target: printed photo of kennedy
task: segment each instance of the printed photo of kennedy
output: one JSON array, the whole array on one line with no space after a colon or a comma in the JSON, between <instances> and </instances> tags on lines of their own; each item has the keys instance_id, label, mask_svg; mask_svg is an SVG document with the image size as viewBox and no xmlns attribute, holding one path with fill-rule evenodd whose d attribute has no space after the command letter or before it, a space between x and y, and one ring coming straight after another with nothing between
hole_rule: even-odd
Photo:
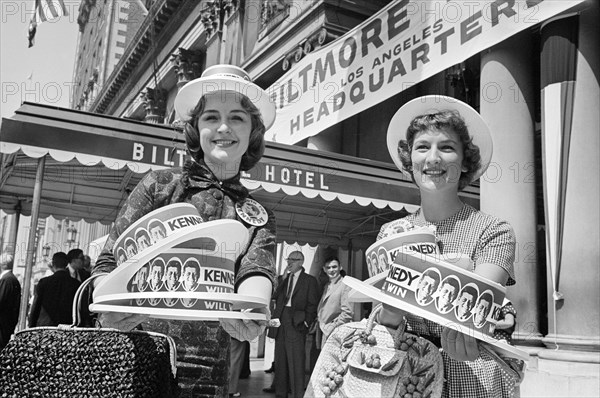
<instances>
[{"instance_id":1,"label":"printed photo of kennedy","mask_svg":"<svg viewBox=\"0 0 600 398\"><path fill-rule=\"evenodd\" d=\"M138 254L138 248L136 243L131 237L127 237L129 238L126 238L124 244L128 260L134 256Z\"/></svg>"},{"instance_id":2,"label":"printed photo of kennedy","mask_svg":"<svg viewBox=\"0 0 600 398\"><path fill-rule=\"evenodd\" d=\"M143 228L138 228L135 234L135 238L137 245L138 249L140 252L144 250L150 246L151 244L150 236L148 232Z\"/></svg>"},{"instance_id":3,"label":"printed photo of kennedy","mask_svg":"<svg viewBox=\"0 0 600 398\"><path fill-rule=\"evenodd\" d=\"M179 290L181 291L194 292L198 286L198 282L200 275L200 263L194 258L190 258L183 263L183 268L180 287ZM187 308L193 307L197 301L197 299L184 298L181 301L183 305Z\"/></svg>"},{"instance_id":4,"label":"printed photo of kennedy","mask_svg":"<svg viewBox=\"0 0 600 398\"><path fill-rule=\"evenodd\" d=\"M127 261L127 255L125 251L126 250L121 247L117 249L117 253L116 258L118 265L119 265Z\"/></svg>"},{"instance_id":5,"label":"printed photo of kennedy","mask_svg":"<svg viewBox=\"0 0 600 398\"><path fill-rule=\"evenodd\" d=\"M457 297L460 290L460 282L457 277L451 275L447 277L442 281L438 290L436 294L436 307L440 313L445 314L451 311L454 307L455 301Z\"/></svg>"},{"instance_id":6,"label":"printed photo of kennedy","mask_svg":"<svg viewBox=\"0 0 600 398\"><path fill-rule=\"evenodd\" d=\"M149 265L150 264L146 263L135 273L132 279L133 280L132 287L132 292L143 292L149 290L148 280L149 270ZM143 305L146 300L142 298L136 299L136 304L139 306Z\"/></svg>"},{"instance_id":7,"label":"printed photo of kennedy","mask_svg":"<svg viewBox=\"0 0 600 398\"><path fill-rule=\"evenodd\" d=\"M374 250L371 254L371 266L373 270L374 274L372 275L376 275L380 273L384 270L382 266L380 266L377 254Z\"/></svg>"},{"instance_id":8,"label":"printed photo of kennedy","mask_svg":"<svg viewBox=\"0 0 600 398\"><path fill-rule=\"evenodd\" d=\"M167 261L166 267L166 271L163 280L163 286L164 290L174 292L178 290L180 284L182 265L181 261L178 257L174 257ZM178 300L175 298L165 298L164 301L167 306L170 307L174 306Z\"/></svg>"},{"instance_id":9,"label":"printed photo of kennedy","mask_svg":"<svg viewBox=\"0 0 600 398\"><path fill-rule=\"evenodd\" d=\"M478 300L474 310L473 319L475 327L480 328L484 326L487 320L487 318L492 308L493 302L493 295L491 291L487 290L483 293L482 293Z\"/></svg>"},{"instance_id":10,"label":"printed photo of kennedy","mask_svg":"<svg viewBox=\"0 0 600 398\"><path fill-rule=\"evenodd\" d=\"M418 304L422 306L428 305L432 302L434 298L434 294L437 290L441 279L441 276L438 270L434 268L430 268L425 270L417 282L417 288L415 292L415 299Z\"/></svg>"},{"instance_id":11,"label":"printed photo of kennedy","mask_svg":"<svg viewBox=\"0 0 600 398\"><path fill-rule=\"evenodd\" d=\"M157 219L152 219L148 224L148 230L150 233L150 237L153 245L166 237L167 229L161 221Z\"/></svg>"},{"instance_id":12,"label":"printed photo of kennedy","mask_svg":"<svg viewBox=\"0 0 600 398\"><path fill-rule=\"evenodd\" d=\"M389 268L388 255L386 250L384 247L380 247L378 251L379 268L380 270L379 272L387 271Z\"/></svg>"},{"instance_id":13,"label":"printed photo of kennedy","mask_svg":"<svg viewBox=\"0 0 600 398\"><path fill-rule=\"evenodd\" d=\"M463 322L470 318L477 298L479 296L479 292L478 288L475 284L471 283L465 286L461 291L458 296L455 309L456 318L460 321Z\"/></svg>"},{"instance_id":14,"label":"printed photo of kennedy","mask_svg":"<svg viewBox=\"0 0 600 398\"><path fill-rule=\"evenodd\" d=\"M165 266L164 259L158 257L151 261L148 279L148 290L155 292L161 291L163 284L162 280L164 275ZM159 304L160 300L159 298L152 298L147 300L151 306L155 306Z\"/></svg>"}]
</instances>

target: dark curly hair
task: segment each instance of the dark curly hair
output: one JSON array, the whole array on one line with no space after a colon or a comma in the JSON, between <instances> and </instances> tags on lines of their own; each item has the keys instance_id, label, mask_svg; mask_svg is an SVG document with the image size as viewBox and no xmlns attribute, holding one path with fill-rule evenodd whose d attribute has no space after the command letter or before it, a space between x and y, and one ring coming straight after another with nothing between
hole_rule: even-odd
<instances>
[{"instance_id":1,"label":"dark curly hair","mask_svg":"<svg viewBox=\"0 0 600 398\"><path fill-rule=\"evenodd\" d=\"M433 114L419 115L412 120L407 129L406 140L399 141L397 150L404 169L410 174L414 182L414 177L412 167L411 153L414 140L417 134L424 131L432 130L447 130L455 132L459 136L463 149L463 162L462 167L467 171L462 171L459 180L459 190L464 189L468 184L472 182L473 177L481 165L481 157L479 147L473 143L464 120L458 111L452 110L446 110Z\"/></svg>"},{"instance_id":2,"label":"dark curly hair","mask_svg":"<svg viewBox=\"0 0 600 398\"><path fill-rule=\"evenodd\" d=\"M260 159L264 155L265 145L264 134L266 130L260 111L246 96L240 94L242 107L248 112L251 117L251 129L248 148L242 157L240 164L240 170L245 171L250 170ZM202 96L196 106L190 113L184 129L187 148L193 158L197 161L203 161L204 157L204 153L201 147L197 122L198 118L204 110L206 105L206 96Z\"/></svg>"}]
</instances>

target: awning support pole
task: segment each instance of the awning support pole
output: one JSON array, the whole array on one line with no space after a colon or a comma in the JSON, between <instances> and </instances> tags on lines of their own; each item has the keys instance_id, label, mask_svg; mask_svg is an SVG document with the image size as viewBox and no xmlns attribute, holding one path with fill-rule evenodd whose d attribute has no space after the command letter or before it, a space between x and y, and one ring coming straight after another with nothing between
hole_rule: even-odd
<instances>
[{"instance_id":1,"label":"awning support pole","mask_svg":"<svg viewBox=\"0 0 600 398\"><path fill-rule=\"evenodd\" d=\"M20 219L21 211L21 203L22 202L18 201L15 207L15 212L12 216L14 221L11 224L11 229L9 233L9 237L8 241L5 241L4 244L5 246L1 249L8 254L12 255L14 260L16 253L17 242L18 228Z\"/></svg>"},{"instance_id":2,"label":"awning support pole","mask_svg":"<svg viewBox=\"0 0 600 398\"><path fill-rule=\"evenodd\" d=\"M17 330L25 330L27 314L27 310L29 299L34 252L38 248L34 247L37 230L39 212L40 208L41 196L45 163L45 156L41 156L38 160L33 196L31 215L31 222L27 246L25 268L23 283L22 294L20 305L19 322L17 326Z\"/></svg>"}]
</instances>

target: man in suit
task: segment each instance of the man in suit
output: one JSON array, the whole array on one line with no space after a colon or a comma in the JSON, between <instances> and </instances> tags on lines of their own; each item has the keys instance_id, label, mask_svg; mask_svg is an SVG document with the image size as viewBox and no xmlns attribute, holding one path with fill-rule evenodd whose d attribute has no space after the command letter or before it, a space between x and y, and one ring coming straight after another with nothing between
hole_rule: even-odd
<instances>
[{"instance_id":1,"label":"man in suit","mask_svg":"<svg viewBox=\"0 0 600 398\"><path fill-rule=\"evenodd\" d=\"M319 296L318 282L313 276L306 274L303 267L304 255L299 251L293 251L287 258L287 276L279 284L274 296L276 301L276 306L272 317L280 320L280 325L277 332L275 347L275 383L276 397L286 398L290 385L293 397L303 397L305 385L304 377L305 373L305 348L306 336L312 323L316 319Z\"/></svg>"},{"instance_id":2,"label":"man in suit","mask_svg":"<svg viewBox=\"0 0 600 398\"><path fill-rule=\"evenodd\" d=\"M86 279L90 277L90 273L84 269L84 265L85 257L81 249L72 249L67 253L68 265L67 269L71 277L81 282L85 281Z\"/></svg>"},{"instance_id":3,"label":"man in suit","mask_svg":"<svg viewBox=\"0 0 600 398\"><path fill-rule=\"evenodd\" d=\"M12 273L13 263L13 256L5 253L0 255L0 351L7 345L11 335L12 335L18 322L21 296L21 286L16 276Z\"/></svg>"},{"instance_id":4,"label":"man in suit","mask_svg":"<svg viewBox=\"0 0 600 398\"><path fill-rule=\"evenodd\" d=\"M342 282L343 277L341 274L342 269L338 258L334 257L327 260L322 268L330 280L324 288L323 293L318 308L318 315L319 327L317 331L317 341L322 349L328 337L337 326L352 321L353 315L353 309L348 300L348 295L350 288Z\"/></svg>"},{"instance_id":5,"label":"man in suit","mask_svg":"<svg viewBox=\"0 0 600 398\"><path fill-rule=\"evenodd\" d=\"M53 255L52 262L55 269L54 275L40 279L35 289L34 298L29 315L29 327L42 326L57 326L60 324L72 324L72 309L74 296L81 283L70 276L67 267L68 262L66 253L58 252Z\"/></svg>"},{"instance_id":6,"label":"man in suit","mask_svg":"<svg viewBox=\"0 0 600 398\"><path fill-rule=\"evenodd\" d=\"M67 269L70 276L81 283L90 277L90 272L85 269L85 256L82 250L77 248L71 250L67 253L68 265ZM97 313L92 313L89 309L89 305L92 301L92 291L91 286L88 286L82 294L82 306L80 310L79 316L81 320L79 326L92 327L96 324Z\"/></svg>"}]
</instances>

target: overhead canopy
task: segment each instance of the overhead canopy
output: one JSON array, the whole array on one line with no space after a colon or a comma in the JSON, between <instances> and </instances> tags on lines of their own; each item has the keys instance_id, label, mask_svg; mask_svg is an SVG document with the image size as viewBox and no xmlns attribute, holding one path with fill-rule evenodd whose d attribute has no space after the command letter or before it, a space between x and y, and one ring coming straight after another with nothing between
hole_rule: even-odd
<instances>
[{"instance_id":1,"label":"overhead canopy","mask_svg":"<svg viewBox=\"0 0 600 398\"><path fill-rule=\"evenodd\" d=\"M39 217L52 215L57 218L84 219L89 222L111 223L129 193L148 170L182 165L185 157L183 136L173 128L130 120L25 102L11 118L3 118L0 127L0 151L2 170L0 182L0 206L6 213L14 213L18 205L22 214L30 215L38 157L47 155L45 166ZM256 167L241 176L256 199L276 213L279 240L345 245L351 240L355 247L364 247L372 242L381 224L417 208L419 191L392 164L268 142L264 156ZM470 186L463 195L463 200L478 206L478 189Z\"/></svg>"}]
</instances>

